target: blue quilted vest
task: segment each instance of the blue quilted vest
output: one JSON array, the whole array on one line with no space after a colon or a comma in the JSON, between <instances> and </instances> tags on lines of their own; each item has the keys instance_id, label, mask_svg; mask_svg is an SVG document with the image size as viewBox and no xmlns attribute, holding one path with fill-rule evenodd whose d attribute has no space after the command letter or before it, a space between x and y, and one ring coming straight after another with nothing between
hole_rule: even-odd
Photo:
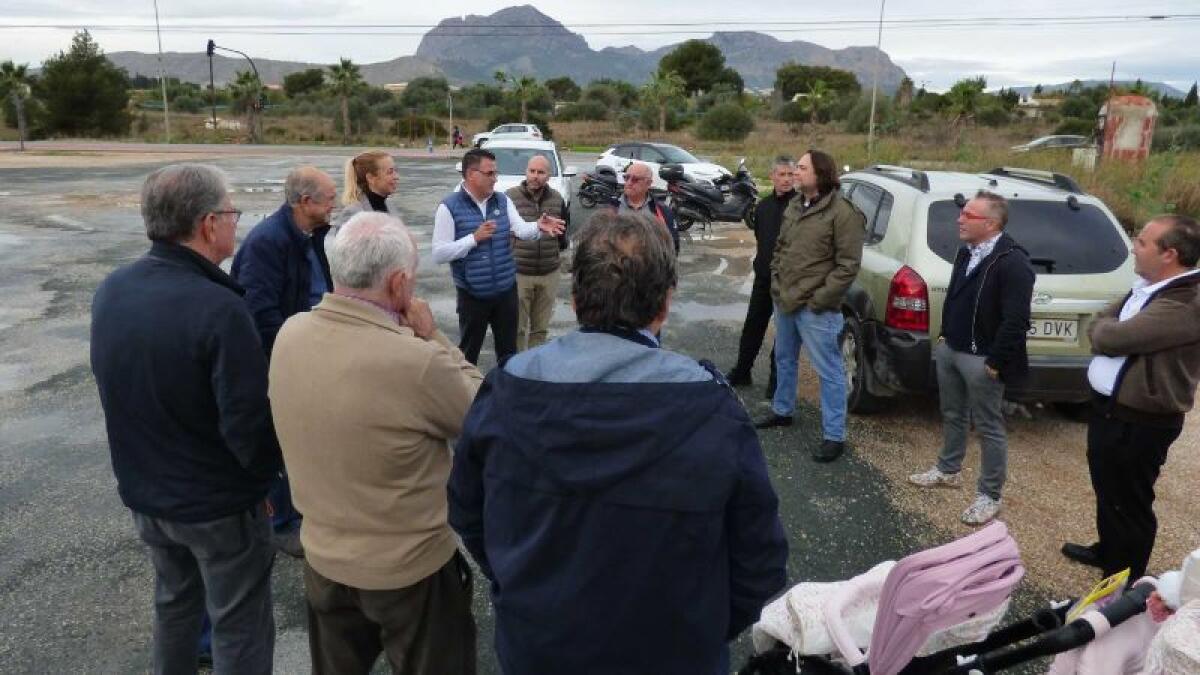
<instances>
[{"instance_id":1,"label":"blue quilted vest","mask_svg":"<svg viewBox=\"0 0 1200 675\"><path fill-rule=\"evenodd\" d=\"M512 228L508 218L508 208L507 197L502 193L496 192L486 202L487 219L495 222L496 230L492 237L476 246L463 258L450 262L455 285L477 298L485 299L497 296L510 289L515 283L516 267L511 245ZM455 226L455 241L471 234L486 220L477 205L465 190L459 190L446 197L442 202L451 213Z\"/></svg>"}]
</instances>

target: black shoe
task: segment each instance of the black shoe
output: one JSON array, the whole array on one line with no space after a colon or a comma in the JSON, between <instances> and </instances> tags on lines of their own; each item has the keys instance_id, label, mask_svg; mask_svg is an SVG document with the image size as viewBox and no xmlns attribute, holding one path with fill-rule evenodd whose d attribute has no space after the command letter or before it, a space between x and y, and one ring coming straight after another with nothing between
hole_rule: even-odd
<instances>
[{"instance_id":1,"label":"black shoe","mask_svg":"<svg viewBox=\"0 0 1200 675\"><path fill-rule=\"evenodd\" d=\"M770 415L754 423L755 428L760 429L764 429L776 427L787 427L793 424L793 416L782 416L772 412Z\"/></svg>"},{"instance_id":2,"label":"black shoe","mask_svg":"<svg viewBox=\"0 0 1200 675\"><path fill-rule=\"evenodd\" d=\"M1073 561L1086 565L1099 568L1103 568L1103 563L1098 552L1099 544L1094 544L1087 546L1067 542L1062 546L1061 551L1064 556Z\"/></svg>"},{"instance_id":3,"label":"black shoe","mask_svg":"<svg viewBox=\"0 0 1200 675\"><path fill-rule=\"evenodd\" d=\"M823 440L822 444L812 452L812 457L814 461L825 463L831 462L839 458L844 452L844 442L840 441L827 440Z\"/></svg>"},{"instance_id":4,"label":"black shoe","mask_svg":"<svg viewBox=\"0 0 1200 675\"><path fill-rule=\"evenodd\" d=\"M726 379L731 386L736 387L748 386L753 384L751 373L747 370L742 370L736 366L725 375Z\"/></svg>"}]
</instances>

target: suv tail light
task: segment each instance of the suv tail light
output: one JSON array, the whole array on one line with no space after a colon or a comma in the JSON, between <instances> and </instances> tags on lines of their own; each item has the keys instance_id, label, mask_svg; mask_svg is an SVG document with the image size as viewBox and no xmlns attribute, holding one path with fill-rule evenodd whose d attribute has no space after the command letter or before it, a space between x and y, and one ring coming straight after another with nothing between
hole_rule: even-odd
<instances>
[{"instance_id":1,"label":"suv tail light","mask_svg":"<svg viewBox=\"0 0 1200 675\"><path fill-rule=\"evenodd\" d=\"M928 288L922 277L910 267L902 266L891 279L885 316L885 325L892 328L921 332L929 332L929 301Z\"/></svg>"}]
</instances>

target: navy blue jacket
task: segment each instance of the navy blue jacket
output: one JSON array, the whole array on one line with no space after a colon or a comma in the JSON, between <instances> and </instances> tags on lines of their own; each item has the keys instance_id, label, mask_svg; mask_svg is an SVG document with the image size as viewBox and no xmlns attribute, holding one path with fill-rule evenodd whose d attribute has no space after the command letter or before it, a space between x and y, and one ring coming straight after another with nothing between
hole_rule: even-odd
<instances>
[{"instance_id":1,"label":"navy blue jacket","mask_svg":"<svg viewBox=\"0 0 1200 675\"><path fill-rule=\"evenodd\" d=\"M941 334L955 351L987 356L986 364L999 372L1001 380L1010 385L1019 384L1028 372L1026 340L1030 322L1032 292L1036 277L1029 260L1028 252L1007 234L1002 234L989 255L979 262L970 274L965 273L970 256L968 247L959 248L943 308Z\"/></svg>"},{"instance_id":2,"label":"navy blue jacket","mask_svg":"<svg viewBox=\"0 0 1200 675\"><path fill-rule=\"evenodd\" d=\"M761 448L747 415L731 390L692 359L606 334L573 333L514 357L488 375L467 417L457 448L449 488L449 520L489 580L496 613L496 652L505 675L586 674L712 675L729 672L726 643L757 619L764 603L785 586L787 546Z\"/></svg>"},{"instance_id":3,"label":"navy blue jacket","mask_svg":"<svg viewBox=\"0 0 1200 675\"><path fill-rule=\"evenodd\" d=\"M252 320L236 283L218 267L184 246L156 241L146 256L113 272L100 285L92 302L91 363L105 417L112 462L122 500L130 509L154 517L187 522L212 520L244 511L265 498L270 480L282 463L272 424L267 395L267 364Z\"/></svg>"},{"instance_id":4,"label":"navy blue jacket","mask_svg":"<svg viewBox=\"0 0 1200 675\"><path fill-rule=\"evenodd\" d=\"M269 356L277 334L286 319L297 313L310 310L311 268L307 255L310 245L315 251L329 290L333 288L324 242L329 226L317 228L310 237L303 234L294 222L291 205L286 204L256 225L241 244L232 264L231 272L234 278L245 290L245 300L257 326L264 349Z\"/></svg>"},{"instance_id":5,"label":"navy blue jacket","mask_svg":"<svg viewBox=\"0 0 1200 675\"><path fill-rule=\"evenodd\" d=\"M667 228L672 240L676 255L680 250L680 237L673 213L672 209L665 203L655 198L653 194L648 194L647 199L650 205L651 210L656 214L656 218ZM620 201L624 195L618 194L609 206L615 211L619 211Z\"/></svg>"}]
</instances>

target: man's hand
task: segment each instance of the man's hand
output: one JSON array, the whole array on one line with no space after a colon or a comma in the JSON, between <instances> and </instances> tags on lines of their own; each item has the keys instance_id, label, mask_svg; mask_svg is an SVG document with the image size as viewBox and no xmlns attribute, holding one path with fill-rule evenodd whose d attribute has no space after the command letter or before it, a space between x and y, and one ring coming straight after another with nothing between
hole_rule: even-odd
<instances>
[{"instance_id":1,"label":"man's hand","mask_svg":"<svg viewBox=\"0 0 1200 675\"><path fill-rule=\"evenodd\" d=\"M546 234L556 236L561 235L565 229L565 221L543 213L538 219L537 224L540 231Z\"/></svg>"},{"instance_id":2,"label":"man's hand","mask_svg":"<svg viewBox=\"0 0 1200 675\"><path fill-rule=\"evenodd\" d=\"M436 330L436 325L429 304L423 300L413 297L402 316L404 323L412 329L417 337L427 340L431 338Z\"/></svg>"},{"instance_id":3,"label":"man's hand","mask_svg":"<svg viewBox=\"0 0 1200 675\"><path fill-rule=\"evenodd\" d=\"M495 221L489 220L482 223L473 234L473 236L478 244L491 238L494 234L496 229Z\"/></svg>"}]
</instances>

